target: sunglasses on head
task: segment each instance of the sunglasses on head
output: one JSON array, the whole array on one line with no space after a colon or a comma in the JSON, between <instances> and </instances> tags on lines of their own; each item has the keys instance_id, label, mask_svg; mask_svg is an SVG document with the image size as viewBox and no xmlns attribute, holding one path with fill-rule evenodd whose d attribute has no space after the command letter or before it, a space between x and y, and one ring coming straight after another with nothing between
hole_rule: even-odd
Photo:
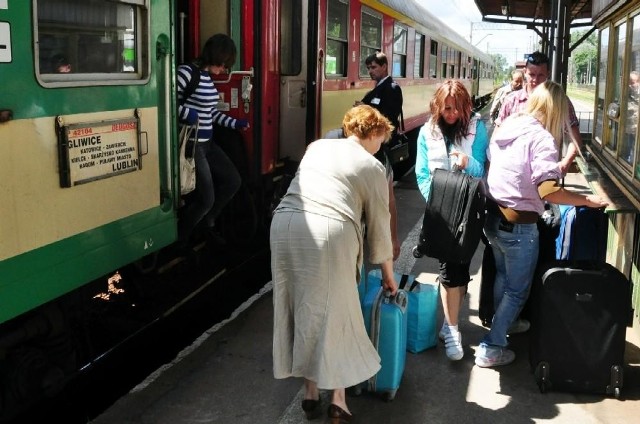
<instances>
[{"instance_id":1,"label":"sunglasses on head","mask_svg":"<svg viewBox=\"0 0 640 424\"><path fill-rule=\"evenodd\" d=\"M539 52L535 52L527 56L526 64L539 65L548 64L549 62L549 58L545 55Z\"/></svg>"}]
</instances>

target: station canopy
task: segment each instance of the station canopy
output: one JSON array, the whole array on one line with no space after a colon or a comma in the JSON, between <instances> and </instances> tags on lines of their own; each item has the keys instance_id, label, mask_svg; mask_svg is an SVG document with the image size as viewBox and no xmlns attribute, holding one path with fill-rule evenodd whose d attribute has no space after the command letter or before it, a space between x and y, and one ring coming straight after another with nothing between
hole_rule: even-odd
<instances>
[{"instance_id":1,"label":"station canopy","mask_svg":"<svg viewBox=\"0 0 640 424\"><path fill-rule=\"evenodd\" d=\"M557 5L554 11L554 4L561 0L554 1L552 0L474 0L482 16L484 21L501 23L520 24L526 25L531 23L531 20L538 21L553 20L557 15ZM569 8L570 17L569 21L573 22L576 20L591 20L592 16L592 0L565 0Z\"/></svg>"},{"instance_id":2,"label":"station canopy","mask_svg":"<svg viewBox=\"0 0 640 424\"><path fill-rule=\"evenodd\" d=\"M522 25L538 34L541 40L541 51L547 54L551 61L551 79L566 86L569 62L571 51L586 39L588 35L594 31L592 12L593 0L474 0L477 7L482 16L482 21L500 24ZM571 28L581 27L590 26L592 28L572 46L569 46Z\"/></svg>"}]
</instances>

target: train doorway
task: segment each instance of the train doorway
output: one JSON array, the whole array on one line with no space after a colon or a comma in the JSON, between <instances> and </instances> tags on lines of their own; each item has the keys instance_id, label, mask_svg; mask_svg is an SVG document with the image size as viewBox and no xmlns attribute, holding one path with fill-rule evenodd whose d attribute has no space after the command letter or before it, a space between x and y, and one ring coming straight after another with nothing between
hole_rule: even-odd
<instances>
[{"instance_id":1,"label":"train doorway","mask_svg":"<svg viewBox=\"0 0 640 424\"><path fill-rule=\"evenodd\" d=\"M308 36L311 23L309 18L309 2L301 2L297 0L281 0L280 41L280 135L279 139L280 157L290 159L296 162L300 161L306 149L306 144L309 107L313 108L312 100L316 97L310 90L308 66Z\"/></svg>"}]
</instances>

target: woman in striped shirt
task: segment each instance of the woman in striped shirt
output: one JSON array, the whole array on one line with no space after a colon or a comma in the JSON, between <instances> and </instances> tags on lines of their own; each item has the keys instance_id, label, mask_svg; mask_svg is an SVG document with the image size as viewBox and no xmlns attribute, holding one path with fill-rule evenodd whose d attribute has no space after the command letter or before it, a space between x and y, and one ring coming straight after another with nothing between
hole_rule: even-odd
<instances>
[{"instance_id":1,"label":"woman in striped shirt","mask_svg":"<svg viewBox=\"0 0 640 424\"><path fill-rule=\"evenodd\" d=\"M196 187L191 200L186 206L178 226L178 242L181 247L186 247L190 236L196 226L203 218L212 235L216 219L224 207L232 198L240 187L241 178L233 163L220 147L214 141L214 123L224 127L236 129L246 129L249 125L247 120L230 118L216 108L220 97L210 75L223 73L234 64L236 56L236 47L232 39L224 34L216 34L207 40L203 48L201 57L196 60L195 65L182 65L178 67L177 78L178 112L180 123L184 125L193 125L198 123L198 130L189 142L197 142L195 150L196 176ZM193 90L187 89L193 77L198 81ZM222 241L220 236L214 236L214 240Z\"/></svg>"}]
</instances>

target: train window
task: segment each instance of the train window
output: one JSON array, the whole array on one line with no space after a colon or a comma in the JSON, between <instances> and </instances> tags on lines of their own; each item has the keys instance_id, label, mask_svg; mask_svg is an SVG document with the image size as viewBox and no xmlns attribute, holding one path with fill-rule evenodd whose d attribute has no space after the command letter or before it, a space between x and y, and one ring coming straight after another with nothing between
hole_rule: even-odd
<instances>
[{"instance_id":1,"label":"train window","mask_svg":"<svg viewBox=\"0 0 640 424\"><path fill-rule=\"evenodd\" d=\"M461 62L462 74L462 79L466 79L467 77L467 66L468 68L467 56L465 55L463 55L460 64Z\"/></svg>"},{"instance_id":2,"label":"train window","mask_svg":"<svg viewBox=\"0 0 640 424\"><path fill-rule=\"evenodd\" d=\"M325 75L328 77L343 77L347 75L348 29L348 20L349 16L348 11L348 2L341 0L328 0L327 27L326 31L327 35L327 51L325 63Z\"/></svg>"},{"instance_id":3,"label":"train window","mask_svg":"<svg viewBox=\"0 0 640 424\"><path fill-rule=\"evenodd\" d=\"M364 7L363 6L361 18L361 45L359 69L359 76L368 76L368 71L365 62L367 57L377 52L382 50L382 15L379 13Z\"/></svg>"},{"instance_id":4,"label":"train window","mask_svg":"<svg viewBox=\"0 0 640 424\"><path fill-rule=\"evenodd\" d=\"M456 52L453 48L449 48L449 57L448 61L449 67L449 74L448 74L450 78L456 78L456 61L455 63L456 57Z\"/></svg>"},{"instance_id":5,"label":"train window","mask_svg":"<svg viewBox=\"0 0 640 424\"><path fill-rule=\"evenodd\" d=\"M625 99L626 105L620 110L626 110L625 123L625 134L622 141L621 158L631 165L635 163L635 171L636 177L639 177L640 169L637 165L639 164L636 154L639 104L640 100L640 15L633 18L631 25L632 30L630 43L631 51L627 61L627 72L628 80Z\"/></svg>"},{"instance_id":6,"label":"train window","mask_svg":"<svg viewBox=\"0 0 640 424\"><path fill-rule=\"evenodd\" d=\"M143 24L143 17L147 17L144 0L95 0L88 2L84 0L34 0L34 7L38 25L34 25L35 49L37 74L43 82L65 82L73 85L80 81L88 81L141 80L148 49L148 42L142 44L147 38L141 31L149 25Z\"/></svg>"},{"instance_id":7,"label":"train window","mask_svg":"<svg viewBox=\"0 0 640 424\"><path fill-rule=\"evenodd\" d=\"M414 78L424 78L424 65L423 50L425 43L425 36L419 33L416 33L415 41L414 54Z\"/></svg>"},{"instance_id":8,"label":"train window","mask_svg":"<svg viewBox=\"0 0 640 424\"><path fill-rule=\"evenodd\" d=\"M301 72L302 66L302 3L296 0L284 0L281 2L280 47L281 74L286 75L297 75Z\"/></svg>"},{"instance_id":9,"label":"train window","mask_svg":"<svg viewBox=\"0 0 640 424\"><path fill-rule=\"evenodd\" d=\"M616 54L612 63L612 72L613 78L607 86L607 90L610 97L609 103L614 103L619 108L621 100L621 93L623 74L623 68L624 52L626 44L626 22L615 27L614 36L611 41L614 43L612 51ZM620 129L620 117L608 117L609 121L608 129L608 133L605 139L605 146L609 148L615 156L618 146L618 141Z\"/></svg>"},{"instance_id":10,"label":"train window","mask_svg":"<svg viewBox=\"0 0 640 424\"><path fill-rule=\"evenodd\" d=\"M448 47L444 45L441 48L441 67L442 71L441 74L441 78L447 78L448 63Z\"/></svg>"},{"instance_id":11,"label":"train window","mask_svg":"<svg viewBox=\"0 0 640 424\"><path fill-rule=\"evenodd\" d=\"M430 44L430 51L429 70L429 74L430 78L437 78L437 62L438 46L438 42L431 39Z\"/></svg>"},{"instance_id":12,"label":"train window","mask_svg":"<svg viewBox=\"0 0 640 424\"><path fill-rule=\"evenodd\" d=\"M457 74L456 74L459 79L461 75L462 61L462 54L461 52L457 52L456 59Z\"/></svg>"},{"instance_id":13,"label":"train window","mask_svg":"<svg viewBox=\"0 0 640 424\"><path fill-rule=\"evenodd\" d=\"M392 73L392 77L406 77L407 47L407 39L408 31L406 27L396 24L394 27L393 58Z\"/></svg>"},{"instance_id":14,"label":"train window","mask_svg":"<svg viewBox=\"0 0 640 424\"><path fill-rule=\"evenodd\" d=\"M605 28L600 33L599 60L597 94L597 103L595 131L595 140L602 144L604 141L604 122L605 116L604 112L606 108L606 83L608 67L609 33L609 28Z\"/></svg>"}]
</instances>

